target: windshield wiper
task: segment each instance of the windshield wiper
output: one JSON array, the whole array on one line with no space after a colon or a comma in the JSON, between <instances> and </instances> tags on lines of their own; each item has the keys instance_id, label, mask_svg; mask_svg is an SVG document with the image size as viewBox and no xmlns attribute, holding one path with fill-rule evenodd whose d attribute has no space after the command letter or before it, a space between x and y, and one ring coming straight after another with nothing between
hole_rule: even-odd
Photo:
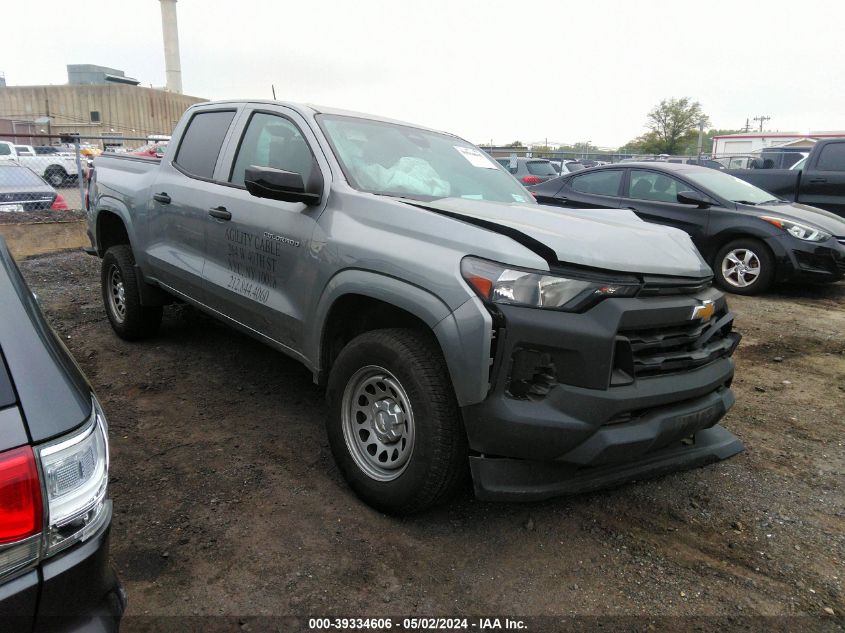
<instances>
[{"instance_id":1,"label":"windshield wiper","mask_svg":"<svg viewBox=\"0 0 845 633\"><path fill-rule=\"evenodd\" d=\"M732 202L740 204L744 204L748 205L755 206L758 204L763 204L761 203L757 203L745 200L732 200Z\"/></svg>"}]
</instances>

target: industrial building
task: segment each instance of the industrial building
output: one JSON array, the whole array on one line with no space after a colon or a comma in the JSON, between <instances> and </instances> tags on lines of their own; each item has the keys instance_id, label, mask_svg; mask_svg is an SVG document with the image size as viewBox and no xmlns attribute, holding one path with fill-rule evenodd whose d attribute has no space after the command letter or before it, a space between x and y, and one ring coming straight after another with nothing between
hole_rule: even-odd
<instances>
[{"instance_id":1,"label":"industrial building","mask_svg":"<svg viewBox=\"0 0 845 633\"><path fill-rule=\"evenodd\" d=\"M126 76L122 70L90 64L67 64L68 84L61 85L9 86L0 74L0 138L5 134L38 134L61 135L77 134L82 137L118 137L125 136L145 138L151 136L170 135L174 126L188 107L207 99L182 94L182 88L176 8L176 0L160 0L167 81L166 89L140 87L139 80ZM113 142L106 140L102 145L121 146L138 146L138 141L121 141L116 138ZM18 139L14 142L26 144L47 144L46 139ZM55 144L60 139L54 138L49 142Z\"/></svg>"},{"instance_id":2,"label":"industrial building","mask_svg":"<svg viewBox=\"0 0 845 633\"><path fill-rule=\"evenodd\" d=\"M807 133L791 132L774 132L744 133L713 136L713 156L726 156L748 154L758 154L764 149L780 147L785 148L811 148L819 139L845 137L845 131L812 131Z\"/></svg>"},{"instance_id":3,"label":"industrial building","mask_svg":"<svg viewBox=\"0 0 845 633\"><path fill-rule=\"evenodd\" d=\"M163 90L107 81L100 84L21 86L0 87L0 118L20 126L24 122L36 122L35 133L52 134L66 134L77 133L81 136L126 136L145 137L151 135L169 135L186 108L207 99L179 94Z\"/></svg>"}]
</instances>

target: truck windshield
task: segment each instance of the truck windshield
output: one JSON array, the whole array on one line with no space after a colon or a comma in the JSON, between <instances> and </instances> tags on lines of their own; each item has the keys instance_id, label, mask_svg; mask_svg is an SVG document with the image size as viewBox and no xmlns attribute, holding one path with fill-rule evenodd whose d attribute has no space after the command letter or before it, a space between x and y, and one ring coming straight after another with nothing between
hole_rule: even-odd
<instances>
[{"instance_id":1,"label":"truck windshield","mask_svg":"<svg viewBox=\"0 0 845 633\"><path fill-rule=\"evenodd\" d=\"M747 182L723 172L710 169L691 171L684 174L691 181L719 197L735 202L754 205L769 202L778 201L771 194Z\"/></svg>"},{"instance_id":2,"label":"truck windshield","mask_svg":"<svg viewBox=\"0 0 845 633\"><path fill-rule=\"evenodd\" d=\"M534 203L532 196L514 180L512 176L484 152L457 137L403 125L339 115L320 115L318 119L350 184L357 189L371 193L425 200L453 197L513 203Z\"/></svg>"}]
</instances>

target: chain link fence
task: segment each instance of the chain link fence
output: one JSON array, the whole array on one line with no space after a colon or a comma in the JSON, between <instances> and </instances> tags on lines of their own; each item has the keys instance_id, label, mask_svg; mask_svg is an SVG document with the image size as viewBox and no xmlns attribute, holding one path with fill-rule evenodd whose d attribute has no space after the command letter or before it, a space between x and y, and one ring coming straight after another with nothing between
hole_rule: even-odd
<instances>
[{"instance_id":1,"label":"chain link fence","mask_svg":"<svg viewBox=\"0 0 845 633\"><path fill-rule=\"evenodd\" d=\"M152 158L160 158L169 140L168 136L99 136L59 135L24 133L12 134L2 133L0 137L0 214L11 220L6 214L38 214L43 216L45 212L84 211L86 207L86 193L89 174L95 157L103 153L125 153Z\"/></svg>"}]
</instances>

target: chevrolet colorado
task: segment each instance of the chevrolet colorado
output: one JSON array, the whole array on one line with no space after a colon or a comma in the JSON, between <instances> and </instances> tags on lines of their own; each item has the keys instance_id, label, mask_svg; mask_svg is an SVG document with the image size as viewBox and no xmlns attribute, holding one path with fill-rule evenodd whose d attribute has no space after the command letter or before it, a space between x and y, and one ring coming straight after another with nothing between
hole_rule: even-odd
<instances>
[{"instance_id":1,"label":"chevrolet colorado","mask_svg":"<svg viewBox=\"0 0 845 633\"><path fill-rule=\"evenodd\" d=\"M156 333L164 305L173 300L185 301L304 363L328 394L326 426L332 452L348 483L363 500L389 513L420 511L447 498L469 469L479 498L506 500L538 499L603 486L723 459L742 450L740 441L717 423L732 405L733 352L739 340L723 295L711 286L712 272L683 231L645 223L628 211L579 213L540 205L508 172L477 148L455 136L386 119L337 110L269 101L223 101L191 106L182 117L161 160L119 155L97 157L90 189L89 251L102 258L102 294L108 317L117 335L132 340Z\"/></svg>"}]
</instances>

